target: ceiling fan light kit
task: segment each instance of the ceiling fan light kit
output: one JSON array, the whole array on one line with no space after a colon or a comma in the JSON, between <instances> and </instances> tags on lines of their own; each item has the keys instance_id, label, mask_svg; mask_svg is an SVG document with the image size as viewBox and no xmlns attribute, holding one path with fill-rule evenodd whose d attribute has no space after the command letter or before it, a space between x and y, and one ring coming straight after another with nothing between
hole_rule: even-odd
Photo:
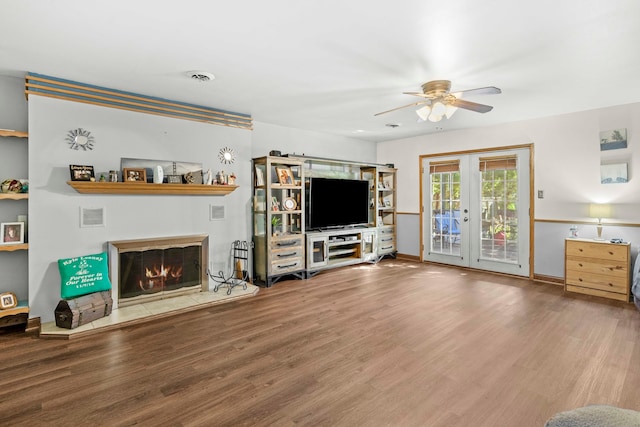
<instances>
[{"instance_id":1,"label":"ceiling fan light kit","mask_svg":"<svg viewBox=\"0 0 640 427\"><path fill-rule=\"evenodd\" d=\"M376 116L408 107L415 106L420 106L416 113L422 121L439 122L444 116L448 119L460 108L466 109L474 112L485 113L492 110L492 106L477 103L460 99L464 95L497 94L501 93L500 89L492 86L451 93L451 82L447 80L435 80L422 84L422 93L418 92L403 92L406 94L423 98L424 100L375 114Z\"/></svg>"}]
</instances>

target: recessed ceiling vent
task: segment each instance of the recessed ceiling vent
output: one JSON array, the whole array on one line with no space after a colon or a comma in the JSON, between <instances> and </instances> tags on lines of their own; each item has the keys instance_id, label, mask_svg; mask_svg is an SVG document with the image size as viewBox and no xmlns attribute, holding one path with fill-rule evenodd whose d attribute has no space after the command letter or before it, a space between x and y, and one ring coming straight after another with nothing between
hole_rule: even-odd
<instances>
[{"instance_id":1,"label":"recessed ceiling vent","mask_svg":"<svg viewBox=\"0 0 640 427\"><path fill-rule=\"evenodd\" d=\"M186 74L193 79L202 82L207 82L212 80L216 77L211 73L203 71L190 71Z\"/></svg>"}]
</instances>

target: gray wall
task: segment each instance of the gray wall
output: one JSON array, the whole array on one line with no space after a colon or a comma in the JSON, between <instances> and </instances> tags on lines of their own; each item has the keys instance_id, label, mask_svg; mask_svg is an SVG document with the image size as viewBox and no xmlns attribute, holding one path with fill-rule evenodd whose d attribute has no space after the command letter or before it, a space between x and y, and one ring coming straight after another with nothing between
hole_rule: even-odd
<instances>
[{"instance_id":1,"label":"gray wall","mask_svg":"<svg viewBox=\"0 0 640 427\"><path fill-rule=\"evenodd\" d=\"M24 80L10 77L0 77L0 128L22 131L28 131L27 102L24 95ZM15 292L19 299L24 300L28 299L28 251L15 251L13 252L0 252L0 292L6 291ZM0 181L11 178L28 178L28 141L23 138L0 138ZM0 202L0 222L15 222L18 215L28 214L28 200L14 201L6 200Z\"/></svg>"}]
</instances>

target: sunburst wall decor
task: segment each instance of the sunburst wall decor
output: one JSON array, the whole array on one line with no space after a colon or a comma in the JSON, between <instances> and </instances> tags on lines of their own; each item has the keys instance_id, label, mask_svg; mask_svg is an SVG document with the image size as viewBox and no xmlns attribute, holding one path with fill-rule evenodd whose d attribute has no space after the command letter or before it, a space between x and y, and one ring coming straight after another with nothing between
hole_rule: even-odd
<instances>
[{"instance_id":1,"label":"sunburst wall decor","mask_svg":"<svg viewBox=\"0 0 640 427\"><path fill-rule=\"evenodd\" d=\"M70 149L79 150L80 148L84 150L92 150L95 141L93 137L90 132L81 128L77 128L69 131L67 135L66 140L70 145Z\"/></svg>"},{"instance_id":2,"label":"sunburst wall decor","mask_svg":"<svg viewBox=\"0 0 640 427\"><path fill-rule=\"evenodd\" d=\"M226 164L230 164L234 162L235 160L235 155L233 149L232 149L228 147L225 147L219 150L219 158L221 162L222 163Z\"/></svg>"}]
</instances>

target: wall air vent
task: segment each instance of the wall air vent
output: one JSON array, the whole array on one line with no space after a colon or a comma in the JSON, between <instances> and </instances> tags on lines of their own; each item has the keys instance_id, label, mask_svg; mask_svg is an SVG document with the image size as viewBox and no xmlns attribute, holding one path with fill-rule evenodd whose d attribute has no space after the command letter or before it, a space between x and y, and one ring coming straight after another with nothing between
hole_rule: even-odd
<instances>
[{"instance_id":1,"label":"wall air vent","mask_svg":"<svg viewBox=\"0 0 640 427\"><path fill-rule=\"evenodd\" d=\"M95 227L104 227L106 222L105 213L105 208L88 208L80 207L80 228Z\"/></svg>"}]
</instances>

